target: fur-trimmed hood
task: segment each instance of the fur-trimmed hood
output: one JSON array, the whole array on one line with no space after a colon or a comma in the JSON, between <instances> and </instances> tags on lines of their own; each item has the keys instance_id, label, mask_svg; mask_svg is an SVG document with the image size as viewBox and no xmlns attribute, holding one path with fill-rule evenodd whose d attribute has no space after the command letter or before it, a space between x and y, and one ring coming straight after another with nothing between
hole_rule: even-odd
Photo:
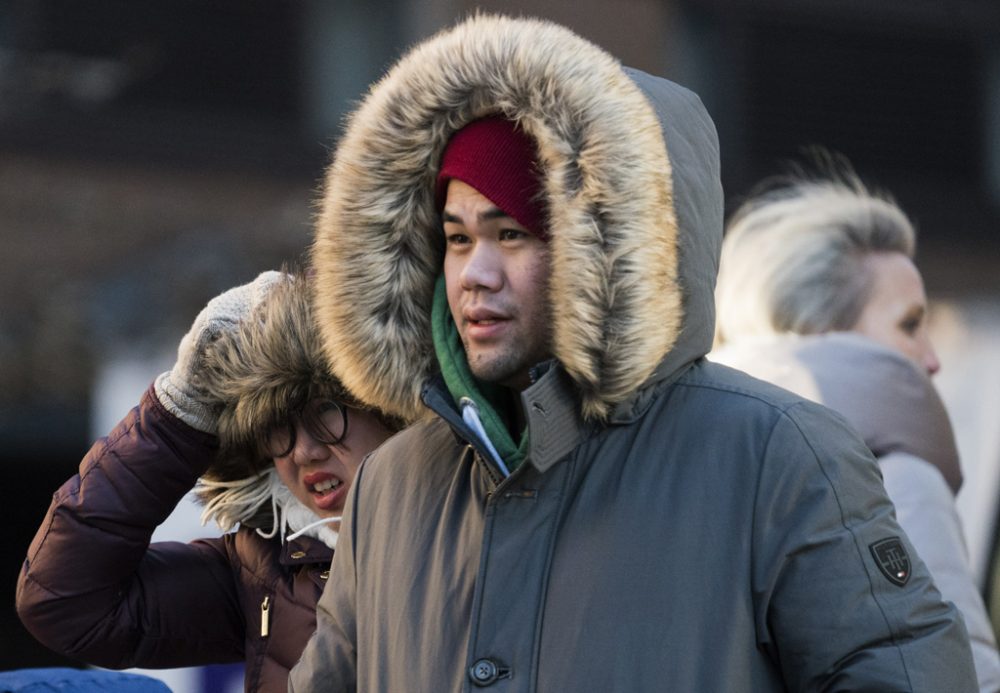
<instances>
[{"instance_id":1,"label":"fur-trimmed hood","mask_svg":"<svg viewBox=\"0 0 1000 693\"><path fill-rule=\"evenodd\" d=\"M270 527L274 517L273 510L282 508L291 495L276 493L272 461L260 453L259 441L268 429L285 418L288 413L316 397L329 397L353 403L327 367L313 318L307 276L285 274L284 281L275 281L255 312L242 320L235 330L223 333L208 348L204 356L205 370L202 385L211 399L223 402L218 425L220 453L196 488L196 496L210 509L205 519L214 518L222 525L233 525L226 518L237 505L243 508L231 519L256 527ZM229 497L229 512L221 510L217 499L224 494Z\"/></svg>"},{"instance_id":2,"label":"fur-trimmed hood","mask_svg":"<svg viewBox=\"0 0 1000 693\"><path fill-rule=\"evenodd\" d=\"M610 55L563 27L545 21L477 15L415 47L374 87L350 119L328 172L313 252L317 275L315 304L326 353L334 355L333 372L359 400L406 419L422 416L421 385L436 369L430 322L433 288L443 260L443 238L434 197L434 183L443 149L454 132L477 118L500 111L536 139L550 218L554 354L579 389L584 416L600 420L614 415L651 376L666 377L710 350L714 326L714 286L722 233L722 202L716 130L697 96L670 82L624 67Z\"/></svg>"}]
</instances>

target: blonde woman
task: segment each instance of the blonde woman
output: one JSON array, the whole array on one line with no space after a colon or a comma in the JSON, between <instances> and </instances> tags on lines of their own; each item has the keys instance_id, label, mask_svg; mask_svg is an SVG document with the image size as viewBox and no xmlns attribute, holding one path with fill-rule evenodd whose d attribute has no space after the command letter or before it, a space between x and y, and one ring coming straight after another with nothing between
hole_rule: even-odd
<instances>
[{"instance_id":1,"label":"blonde woman","mask_svg":"<svg viewBox=\"0 0 1000 693\"><path fill-rule=\"evenodd\" d=\"M945 599L954 602L963 613L969 631L981 691L1000 690L1000 660L981 596L975 587L953 498L962 482L958 456L948 416L929 378L941 368L927 331L927 302L921 276L913 262L916 232L906 214L888 197L872 193L851 172L824 178L800 177L780 180L775 186L747 201L730 219L723 244L716 295L718 316L715 348L709 357L838 410L854 426L879 460L886 490L896 506L899 521L929 569Z\"/></svg>"}]
</instances>

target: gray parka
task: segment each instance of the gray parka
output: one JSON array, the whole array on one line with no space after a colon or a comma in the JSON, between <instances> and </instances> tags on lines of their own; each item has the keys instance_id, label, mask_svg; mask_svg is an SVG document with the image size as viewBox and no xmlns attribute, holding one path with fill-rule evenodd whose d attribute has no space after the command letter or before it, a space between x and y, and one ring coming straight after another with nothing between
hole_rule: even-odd
<instances>
[{"instance_id":1,"label":"gray parka","mask_svg":"<svg viewBox=\"0 0 1000 693\"><path fill-rule=\"evenodd\" d=\"M316 633L290 676L289 691L467 691L483 685L497 691L973 691L977 688L965 629L953 606L945 604L894 518L873 459L864 444L831 411L704 359L713 337L713 291L723 222L715 129L696 95L674 84L627 68L571 32L549 23L477 16L411 50L370 93L351 119L330 170L313 257L317 271L316 309L339 379L363 401L406 418L425 412L424 420L390 440L363 464L351 493L329 588L319 601ZM448 136L472 119L500 110L537 139L550 215L555 360L536 368L534 384L521 394L530 440L526 461L504 480L435 375L430 325L431 295L441 264L441 233L433 198L435 170Z\"/></svg>"}]
</instances>

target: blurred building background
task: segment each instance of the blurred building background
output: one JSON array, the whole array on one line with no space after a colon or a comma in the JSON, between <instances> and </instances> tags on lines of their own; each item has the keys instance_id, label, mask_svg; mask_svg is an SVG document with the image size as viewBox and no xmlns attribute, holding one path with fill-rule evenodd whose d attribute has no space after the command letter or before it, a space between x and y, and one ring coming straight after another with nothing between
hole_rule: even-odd
<instances>
[{"instance_id":1,"label":"blurred building background","mask_svg":"<svg viewBox=\"0 0 1000 693\"><path fill-rule=\"evenodd\" d=\"M0 8L0 442L10 524L0 563L0 593L7 594L0 616L0 669L66 663L30 639L12 608L16 572L53 490L72 473L91 441L124 414L159 371L170 366L177 341L209 297L306 252L316 192L346 111L408 46L475 9L542 16L567 25L635 67L669 77L698 91L716 120L722 144L724 184L731 210L761 177L776 173L806 147L820 145L845 155L868 182L890 191L919 224L919 264L927 281L944 368L937 381L951 409L969 479L962 505L977 571L986 572L1000 482L1000 239L1000 5L992 0L547 0L475 3L458 0L171 0L4 0Z\"/></svg>"}]
</instances>

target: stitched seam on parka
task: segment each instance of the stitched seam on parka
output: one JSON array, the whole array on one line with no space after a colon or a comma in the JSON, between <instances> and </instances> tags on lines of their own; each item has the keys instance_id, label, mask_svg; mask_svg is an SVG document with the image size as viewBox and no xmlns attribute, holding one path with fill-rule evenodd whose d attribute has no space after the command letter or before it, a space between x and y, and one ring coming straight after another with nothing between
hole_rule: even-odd
<instances>
[{"instance_id":1,"label":"stitched seam on parka","mask_svg":"<svg viewBox=\"0 0 1000 693\"><path fill-rule=\"evenodd\" d=\"M799 401L791 404L783 409L771 430L765 450L765 460L768 455L771 442L777 428L785 421L791 424L801 437L802 441L812 454L813 460L829 486L833 498L837 504L841 525L850 535L868 583L869 593L884 621L893 645L896 650L910 690L914 690L906 660L895 629L876 593L871 573L868 568L863 548L855 531L846 521L844 508L836 485L830 477L820 456L816 451L812 441L801 428L791 412L804 406L809 406L810 403Z\"/></svg>"}]
</instances>

